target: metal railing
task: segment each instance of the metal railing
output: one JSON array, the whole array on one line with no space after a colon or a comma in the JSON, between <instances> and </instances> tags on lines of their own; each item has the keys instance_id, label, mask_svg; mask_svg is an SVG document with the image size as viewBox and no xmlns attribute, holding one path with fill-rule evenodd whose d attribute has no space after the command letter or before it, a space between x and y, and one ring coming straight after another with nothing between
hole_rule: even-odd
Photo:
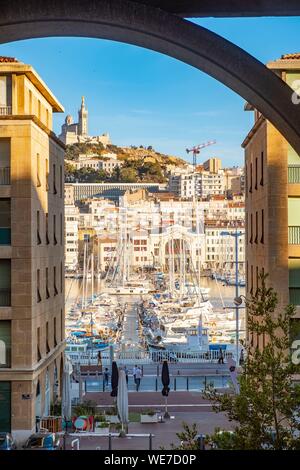
<instances>
[{"instance_id":1,"label":"metal railing","mask_svg":"<svg viewBox=\"0 0 300 470\"><path fill-rule=\"evenodd\" d=\"M219 358L219 353L218 349L213 351L205 352L179 352L159 351L143 352L145 351L117 352L114 353L114 359L120 364L150 364L163 362L165 360L171 363L181 362L182 363L208 363L217 362ZM82 365L97 365L98 361L98 357L97 352L84 353L67 351L67 353L73 363L79 363ZM109 351L101 351L101 361L103 365L110 364L111 358ZM224 360L226 361L228 357L232 357L234 353L225 351L223 352Z\"/></svg>"},{"instance_id":2,"label":"metal railing","mask_svg":"<svg viewBox=\"0 0 300 470\"><path fill-rule=\"evenodd\" d=\"M292 304L296 305L300 305L300 287L292 287L294 288L289 288L289 302Z\"/></svg>"},{"instance_id":3,"label":"metal railing","mask_svg":"<svg viewBox=\"0 0 300 470\"><path fill-rule=\"evenodd\" d=\"M288 243L294 245L300 245L300 226L289 226L288 229Z\"/></svg>"},{"instance_id":4,"label":"metal railing","mask_svg":"<svg viewBox=\"0 0 300 470\"><path fill-rule=\"evenodd\" d=\"M221 374L207 375L170 375L170 382L169 386L171 391L188 391L197 392L206 390L209 386L218 389L229 388L231 381L229 374L219 373ZM93 377L82 377L85 393L89 393L111 391L111 384L106 384L103 376L97 377ZM139 391L143 392L157 392L162 390L162 385L161 378L153 375L144 375L141 380L139 388ZM132 376L130 375L128 379L128 392L136 392L136 385Z\"/></svg>"},{"instance_id":5,"label":"metal railing","mask_svg":"<svg viewBox=\"0 0 300 470\"><path fill-rule=\"evenodd\" d=\"M0 185L10 185L10 167L1 167L0 170Z\"/></svg>"},{"instance_id":6,"label":"metal railing","mask_svg":"<svg viewBox=\"0 0 300 470\"><path fill-rule=\"evenodd\" d=\"M293 184L295 184L300 183L300 165L289 165L288 168L288 183Z\"/></svg>"},{"instance_id":7,"label":"metal railing","mask_svg":"<svg viewBox=\"0 0 300 470\"><path fill-rule=\"evenodd\" d=\"M0 115L11 115L12 113L12 107L10 106L0 106Z\"/></svg>"},{"instance_id":8,"label":"metal railing","mask_svg":"<svg viewBox=\"0 0 300 470\"><path fill-rule=\"evenodd\" d=\"M4 288L0 288L0 307L12 306L11 305L11 290L9 289Z\"/></svg>"}]
</instances>

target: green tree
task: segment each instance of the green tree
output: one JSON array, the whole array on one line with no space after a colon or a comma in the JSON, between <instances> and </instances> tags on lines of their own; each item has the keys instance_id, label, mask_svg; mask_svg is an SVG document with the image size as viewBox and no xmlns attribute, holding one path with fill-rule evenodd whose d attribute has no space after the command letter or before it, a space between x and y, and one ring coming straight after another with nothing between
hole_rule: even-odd
<instances>
[{"instance_id":1,"label":"green tree","mask_svg":"<svg viewBox=\"0 0 300 470\"><path fill-rule=\"evenodd\" d=\"M286 306L283 310L279 309L277 295L273 288L265 286L267 275L261 273L259 277L260 285L255 294L246 300L249 333L264 339L265 346L262 350L248 345L246 359L239 377L240 393L236 394L229 392L221 394L212 389L208 389L203 395L214 403L214 411L226 413L230 421L233 421L235 425L233 442L236 449L300 449L300 387L293 382L293 377L296 371L296 366L292 363L289 351L290 343L290 320L295 314L295 307L291 305ZM219 436L213 435L212 440L216 440Z\"/></svg>"},{"instance_id":2,"label":"green tree","mask_svg":"<svg viewBox=\"0 0 300 470\"><path fill-rule=\"evenodd\" d=\"M137 181L137 171L132 167L122 167L120 171L120 177L122 182L133 183Z\"/></svg>"}]
</instances>

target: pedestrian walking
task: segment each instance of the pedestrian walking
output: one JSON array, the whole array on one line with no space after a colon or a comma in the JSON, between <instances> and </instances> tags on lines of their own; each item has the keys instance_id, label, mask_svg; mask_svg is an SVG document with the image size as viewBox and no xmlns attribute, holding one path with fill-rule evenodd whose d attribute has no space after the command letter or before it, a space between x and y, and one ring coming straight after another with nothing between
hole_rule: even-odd
<instances>
[{"instance_id":1,"label":"pedestrian walking","mask_svg":"<svg viewBox=\"0 0 300 470\"><path fill-rule=\"evenodd\" d=\"M239 364L241 367L244 363L244 351L242 348L240 356Z\"/></svg>"},{"instance_id":2,"label":"pedestrian walking","mask_svg":"<svg viewBox=\"0 0 300 470\"><path fill-rule=\"evenodd\" d=\"M125 365L124 368L125 373L126 381L128 387L128 376L129 372L127 367Z\"/></svg>"},{"instance_id":3,"label":"pedestrian walking","mask_svg":"<svg viewBox=\"0 0 300 470\"><path fill-rule=\"evenodd\" d=\"M104 385L107 386L109 385L109 380L110 374L108 368L105 368L104 375Z\"/></svg>"},{"instance_id":4,"label":"pedestrian walking","mask_svg":"<svg viewBox=\"0 0 300 470\"><path fill-rule=\"evenodd\" d=\"M142 369L141 371L140 367L136 367L135 372L135 379L136 389L137 393L139 391L142 375Z\"/></svg>"},{"instance_id":5,"label":"pedestrian walking","mask_svg":"<svg viewBox=\"0 0 300 470\"><path fill-rule=\"evenodd\" d=\"M224 364L224 358L222 348L220 347L219 351L218 364Z\"/></svg>"},{"instance_id":6,"label":"pedestrian walking","mask_svg":"<svg viewBox=\"0 0 300 470\"><path fill-rule=\"evenodd\" d=\"M135 383L136 377L136 371L138 367L136 364L133 368L132 372L134 380Z\"/></svg>"},{"instance_id":7,"label":"pedestrian walking","mask_svg":"<svg viewBox=\"0 0 300 470\"><path fill-rule=\"evenodd\" d=\"M102 367L102 360L101 351L98 351L97 356L97 366Z\"/></svg>"}]
</instances>

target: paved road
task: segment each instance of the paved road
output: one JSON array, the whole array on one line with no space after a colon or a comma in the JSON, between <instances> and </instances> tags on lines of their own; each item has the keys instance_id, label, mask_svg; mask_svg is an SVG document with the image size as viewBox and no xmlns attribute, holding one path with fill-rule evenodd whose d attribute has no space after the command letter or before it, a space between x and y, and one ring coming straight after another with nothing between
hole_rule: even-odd
<instances>
[{"instance_id":1,"label":"paved road","mask_svg":"<svg viewBox=\"0 0 300 470\"><path fill-rule=\"evenodd\" d=\"M138 323L137 303L128 303L125 309L123 324L122 338L121 339L123 346L124 351L126 351L128 347L133 348L137 348L139 344Z\"/></svg>"},{"instance_id":2,"label":"paved road","mask_svg":"<svg viewBox=\"0 0 300 470\"><path fill-rule=\"evenodd\" d=\"M115 437L112 438L112 450L149 450L149 434L153 434L152 441L152 448L158 450L162 448L170 449L172 443L176 445L180 442L176 434L182 430L182 423L185 422L191 425L196 422L198 433L212 434L216 427L229 430L233 428L233 424L231 424L223 413L213 413L206 410L200 412L179 412L170 408L171 419L166 420L162 423L151 423L147 424L135 423L130 423L128 429L130 436L125 438ZM107 436L95 437L80 436L80 450L91 449L108 450L109 441ZM67 440L67 448L71 449L71 440L75 438L70 436Z\"/></svg>"},{"instance_id":3,"label":"paved road","mask_svg":"<svg viewBox=\"0 0 300 470\"><path fill-rule=\"evenodd\" d=\"M183 412L184 411L197 412L212 411L211 403L208 400L204 399L201 391L195 392L171 391L168 398L168 404L173 411ZM160 410L164 409L165 403L161 390L157 392L131 392L128 396L130 409L137 410L148 408L153 408L156 410ZM114 399L110 396L110 392L92 392L85 395L85 400L91 400L99 405L99 409L103 409L111 407L114 403Z\"/></svg>"}]
</instances>

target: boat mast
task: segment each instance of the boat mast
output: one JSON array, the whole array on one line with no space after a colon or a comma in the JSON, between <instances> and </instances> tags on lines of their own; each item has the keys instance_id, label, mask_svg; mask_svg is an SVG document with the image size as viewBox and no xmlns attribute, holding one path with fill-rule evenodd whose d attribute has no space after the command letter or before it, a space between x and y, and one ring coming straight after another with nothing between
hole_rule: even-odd
<instances>
[{"instance_id":1,"label":"boat mast","mask_svg":"<svg viewBox=\"0 0 300 470\"><path fill-rule=\"evenodd\" d=\"M82 298L82 308L84 311L85 307L85 291L86 273L86 255L87 243L85 238L84 241L84 252L83 269L83 281Z\"/></svg>"}]
</instances>

